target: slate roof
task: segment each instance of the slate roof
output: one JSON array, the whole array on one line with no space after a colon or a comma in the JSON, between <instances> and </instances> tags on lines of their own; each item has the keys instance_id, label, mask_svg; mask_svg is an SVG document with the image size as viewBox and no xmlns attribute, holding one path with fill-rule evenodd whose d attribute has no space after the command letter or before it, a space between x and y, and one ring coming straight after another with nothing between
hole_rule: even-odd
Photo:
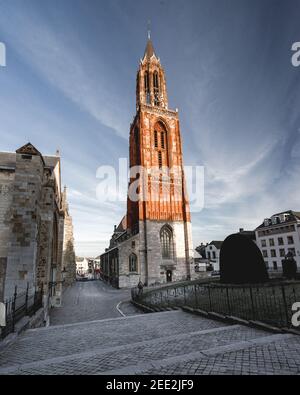
<instances>
[{"instance_id":1,"label":"slate roof","mask_svg":"<svg viewBox=\"0 0 300 395\"><path fill-rule=\"evenodd\" d=\"M3 168L15 168L16 166L16 152L0 152L0 167ZM44 161L46 167L52 168L53 169L56 165L58 162L60 158L59 156L45 156L39 153L40 152L34 148L30 143L29 143L17 150L17 152L22 153L22 150L27 148L28 147L33 149L36 150L36 154L41 155Z\"/></svg>"},{"instance_id":2,"label":"slate roof","mask_svg":"<svg viewBox=\"0 0 300 395\"><path fill-rule=\"evenodd\" d=\"M300 213L299 211L287 210L273 215L270 217L279 216L282 214L289 214L290 216L290 218L283 223L285 223L294 222L298 220L300 220ZM261 225L256 228L256 230L261 228L265 228L264 221ZM279 224L274 225L272 224L271 224L268 226L275 226Z\"/></svg>"},{"instance_id":3,"label":"slate roof","mask_svg":"<svg viewBox=\"0 0 300 395\"><path fill-rule=\"evenodd\" d=\"M127 216L125 215L122 219L120 223L116 229L116 232L119 233L124 232L127 228Z\"/></svg>"},{"instance_id":4,"label":"slate roof","mask_svg":"<svg viewBox=\"0 0 300 395\"><path fill-rule=\"evenodd\" d=\"M217 249L221 249L221 248L223 241L212 241L212 242L208 244L210 245L214 245Z\"/></svg>"},{"instance_id":5,"label":"slate roof","mask_svg":"<svg viewBox=\"0 0 300 395\"><path fill-rule=\"evenodd\" d=\"M60 158L59 156L43 156L45 162L45 166L47 167L54 168L57 164L59 162Z\"/></svg>"}]
</instances>

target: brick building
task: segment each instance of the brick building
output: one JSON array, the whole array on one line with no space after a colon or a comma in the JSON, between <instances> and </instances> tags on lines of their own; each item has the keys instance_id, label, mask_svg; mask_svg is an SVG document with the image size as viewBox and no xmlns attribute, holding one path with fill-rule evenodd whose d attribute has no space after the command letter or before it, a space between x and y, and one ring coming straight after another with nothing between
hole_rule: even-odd
<instances>
[{"instance_id":1,"label":"brick building","mask_svg":"<svg viewBox=\"0 0 300 395\"><path fill-rule=\"evenodd\" d=\"M174 111L169 109L165 73L160 61L154 50L152 42L149 37L143 58L140 62L136 85L136 114L130 128L129 146L130 166L131 168L126 215L115 229L111 239L109 247L101 257L101 269L102 277L118 288L136 286L139 280L148 285L158 283L189 279L194 277L193 250L189 204L187 197L183 167L182 149L178 110ZM135 189L139 192L138 198L132 198ZM141 170L135 174L132 170L137 167Z\"/></svg>"},{"instance_id":2,"label":"brick building","mask_svg":"<svg viewBox=\"0 0 300 395\"><path fill-rule=\"evenodd\" d=\"M72 283L73 269L75 274L75 256L73 248L73 239L72 220L69 215L66 197L66 191L61 191L61 166L59 153L55 156L43 156L32 144L28 143L15 152L0 152L0 301L12 296L16 285L18 293L26 290L27 283L32 292L43 285L45 301L49 300L51 305L60 305L63 277L67 277L67 283Z\"/></svg>"}]
</instances>

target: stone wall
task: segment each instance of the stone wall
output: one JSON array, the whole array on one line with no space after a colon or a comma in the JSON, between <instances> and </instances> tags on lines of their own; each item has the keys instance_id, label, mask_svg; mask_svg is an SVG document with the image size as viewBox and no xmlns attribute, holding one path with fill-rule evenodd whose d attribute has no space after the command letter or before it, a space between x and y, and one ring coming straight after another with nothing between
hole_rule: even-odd
<instances>
[{"instance_id":1,"label":"stone wall","mask_svg":"<svg viewBox=\"0 0 300 395\"><path fill-rule=\"evenodd\" d=\"M12 193L12 201L10 213L10 233L6 275L5 286L5 299L13 295L15 285L18 287L18 292L26 291L27 281L30 288L35 287L36 277L36 262L37 250L38 220L40 213L40 209L38 203L41 198L41 188L43 177L44 165L41 156L37 155L28 155L16 154L16 167L14 185Z\"/></svg>"},{"instance_id":2,"label":"stone wall","mask_svg":"<svg viewBox=\"0 0 300 395\"><path fill-rule=\"evenodd\" d=\"M191 228L190 223L178 222L146 221L145 224L142 220L140 223L140 246L141 264L143 276L143 281L150 285L156 283L162 283L166 282L166 270L172 270L172 281L186 280L187 279L194 276L194 265L192 264L193 254L193 250L191 234ZM173 259L163 260L162 258L160 240L160 230L166 223L173 229L174 255ZM145 231L147 236L145 241Z\"/></svg>"},{"instance_id":3,"label":"stone wall","mask_svg":"<svg viewBox=\"0 0 300 395\"><path fill-rule=\"evenodd\" d=\"M62 199L60 173L60 159L58 155L52 156L44 156L34 147L29 143L12 153L0 153L0 301L13 295L16 285L18 294L26 290L28 284L30 289L36 289L43 286L45 307L48 308L48 302L54 300L56 305L61 305L62 285L62 273L63 247L64 249L64 259L68 261L67 265L71 261L70 254L64 244L68 245L67 241L73 241L73 233L72 220L68 214L66 198ZM73 250L75 267L75 255Z\"/></svg>"},{"instance_id":4,"label":"stone wall","mask_svg":"<svg viewBox=\"0 0 300 395\"><path fill-rule=\"evenodd\" d=\"M139 234L133 236L119 245L119 288L131 288L137 286L138 283L141 277L141 263L139 243ZM129 257L133 252L137 257L137 272L131 273L129 271Z\"/></svg>"},{"instance_id":5,"label":"stone wall","mask_svg":"<svg viewBox=\"0 0 300 395\"><path fill-rule=\"evenodd\" d=\"M118 245L119 257L119 288L136 286L140 279L145 284L150 285L160 283L166 283L167 279L167 270L172 270L172 281L178 281L190 279L194 279L195 275L193 261L193 249L191 233L191 224L182 222L144 221L140 221L139 226L139 233ZM173 229L174 255L173 259L166 260L162 258L160 238L160 229L167 224ZM138 271L135 273L129 273L129 257L131 253L135 253L138 259Z\"/></svg>"},{"instance_id":6,"label":"stone wall","mask_svg":"<svg viewBox=\"0 0 300 395\"><path fill-rule=\"evenodd\" d=\"M6 273L7 260L10 229L8 218L8 212L10 208L12 200L12 191L15 174L14 170L0 169L0 302L3 301L4 295L4 281Z\"/></svg>"}]
</instances>

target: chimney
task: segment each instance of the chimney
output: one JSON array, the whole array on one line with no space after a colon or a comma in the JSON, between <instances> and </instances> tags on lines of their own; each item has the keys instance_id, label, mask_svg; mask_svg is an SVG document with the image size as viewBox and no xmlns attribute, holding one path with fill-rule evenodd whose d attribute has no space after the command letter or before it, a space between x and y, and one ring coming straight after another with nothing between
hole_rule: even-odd
<instances>
[{"instance_id":1,"label":"chimney","mask_svg":"<svg viewBox=\"0 0 300 395\"><path fill-rule=\"evenodd\" d=\"M244 228L240 228L239 231L240 233L244 232Z\"/></svg>"}]
</instances>

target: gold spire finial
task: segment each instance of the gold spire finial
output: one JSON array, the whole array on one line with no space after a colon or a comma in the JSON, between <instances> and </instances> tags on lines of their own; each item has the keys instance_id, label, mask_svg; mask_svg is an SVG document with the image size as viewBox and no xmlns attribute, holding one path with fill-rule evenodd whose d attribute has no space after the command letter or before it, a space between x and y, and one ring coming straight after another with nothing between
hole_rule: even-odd
<instances>
[{"instance_id":1,"label":"gold spire finial","mask_svg":"<svg viewBox=\"0 0 300 395\"><path fill-rule=\"evenodd\" d=\"M148 20L148 40L152 39L151 38L151 22L152 21Z\"/></svg>"}]
</instances>

